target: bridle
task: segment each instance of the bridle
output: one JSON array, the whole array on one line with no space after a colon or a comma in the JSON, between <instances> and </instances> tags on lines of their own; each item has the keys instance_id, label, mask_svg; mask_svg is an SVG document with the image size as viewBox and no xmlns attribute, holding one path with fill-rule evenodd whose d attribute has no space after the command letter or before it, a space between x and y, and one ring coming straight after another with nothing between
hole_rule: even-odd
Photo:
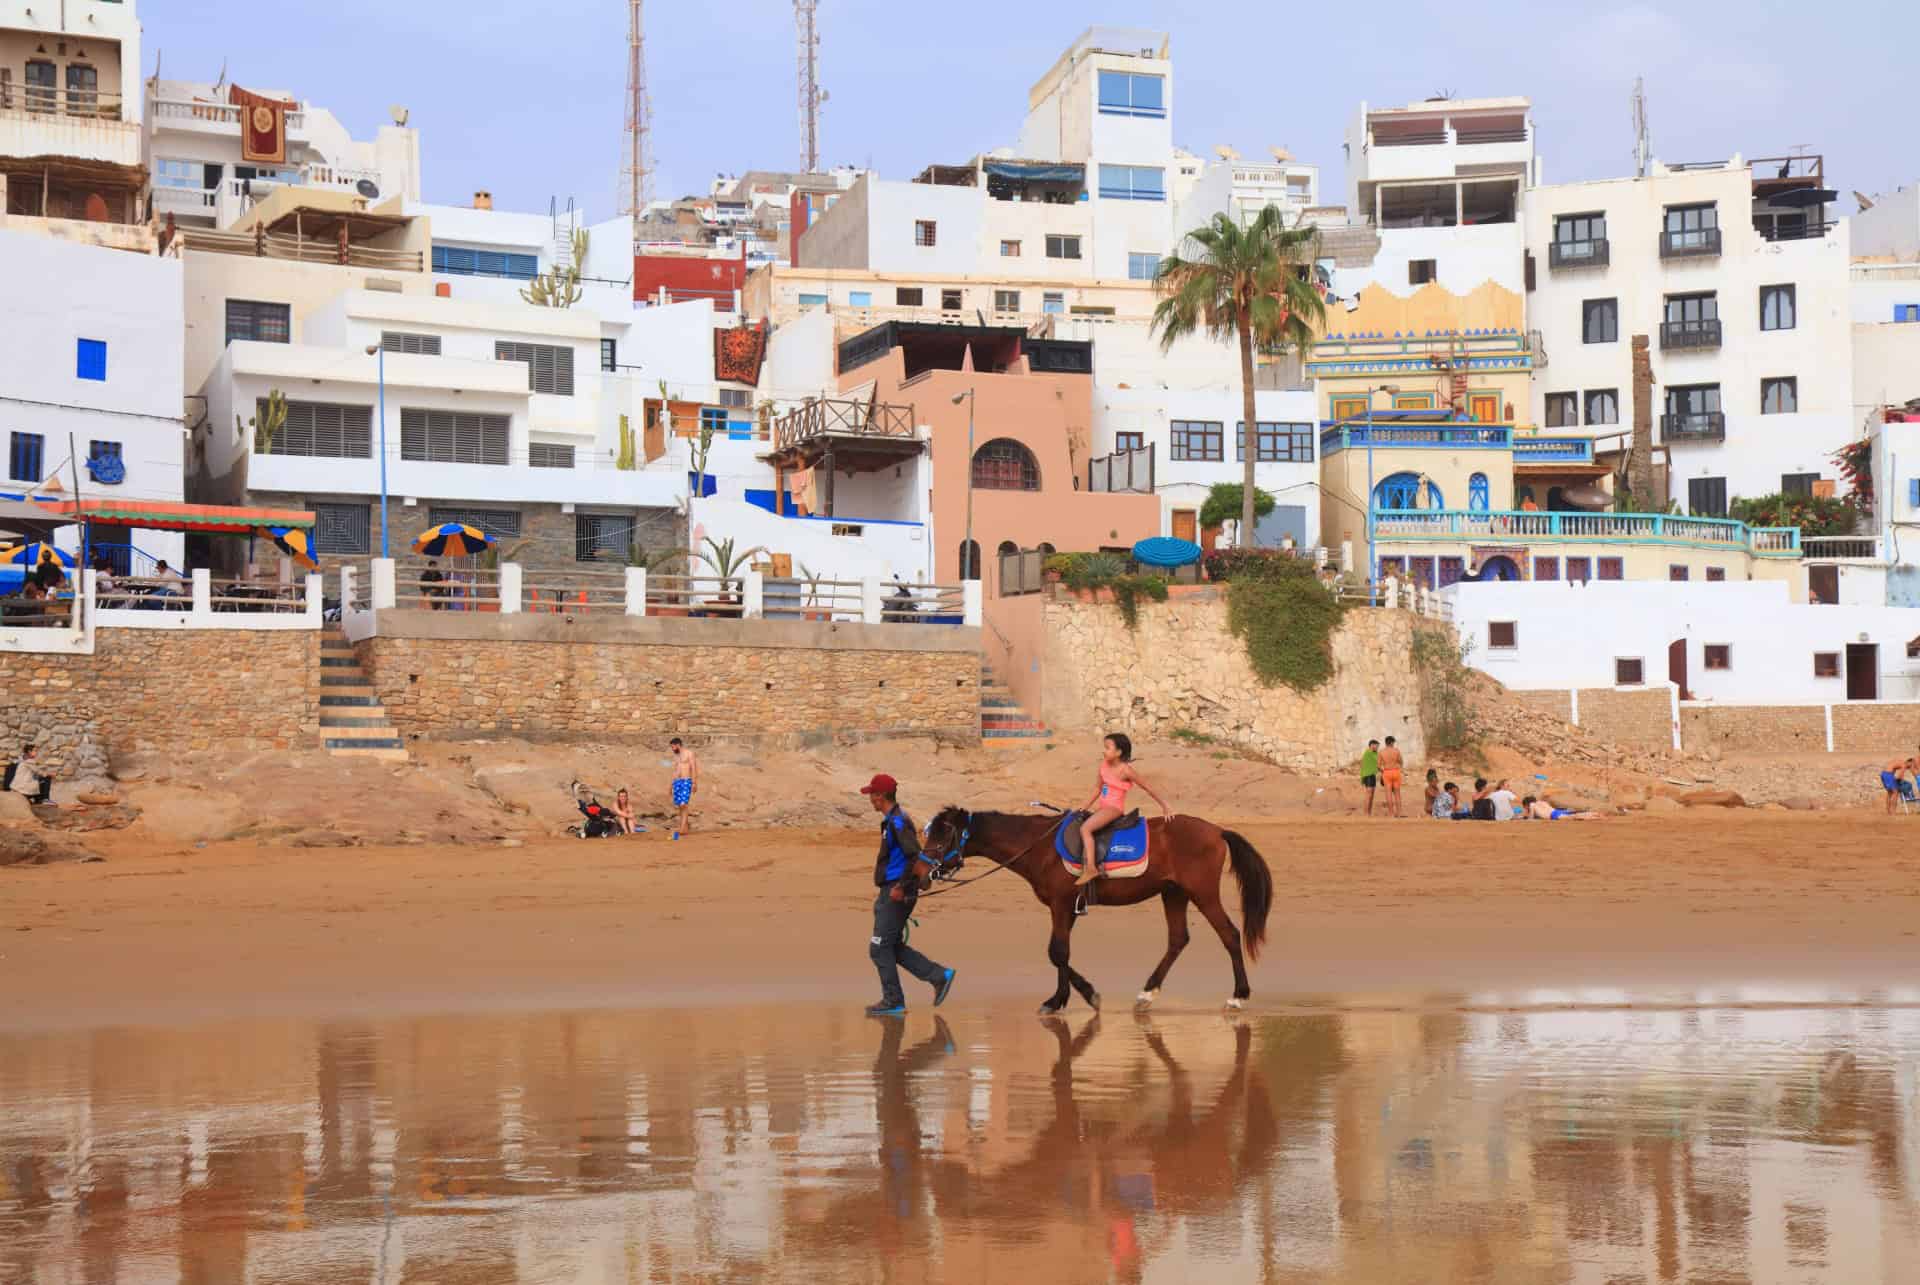
<instances>
[{"instance_id":1,"label":"bridle","mask_svg":"<svg viewBox=\"0 0 1920 1285\"><path fill-rule=\"evenodd\" d=\"M994 869L968 879L957 879L954 873L961 869L964 863L966 845L970 839L975 813L968 811L958 843L949 848L932 874L933 880L949 884L946 888L927 891L922 897L933 897L945 894L991 877L1024 861L1051 833L1051 829L1044 831L1040 839L1007 861L995 863Z\"/></svg>"}]
</instances>

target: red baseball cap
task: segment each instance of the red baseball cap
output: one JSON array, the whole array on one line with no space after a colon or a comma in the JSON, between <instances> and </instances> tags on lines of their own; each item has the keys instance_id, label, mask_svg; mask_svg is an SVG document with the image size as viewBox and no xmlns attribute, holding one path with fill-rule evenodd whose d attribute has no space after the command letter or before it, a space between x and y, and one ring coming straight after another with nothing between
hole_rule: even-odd
<instances>
[{"instance_id":1,"label":"red baseball cap","mask_svg":"<svg viewBox=\"0 0 1920 1285\"><path fill-rule=\"evenodd\" d=\"M891 796L897 794L898 784L894 777L883 773L875 775L868 785L861 788L859 792L865 795L882 795Z\"/></svg>"}]
</instances>

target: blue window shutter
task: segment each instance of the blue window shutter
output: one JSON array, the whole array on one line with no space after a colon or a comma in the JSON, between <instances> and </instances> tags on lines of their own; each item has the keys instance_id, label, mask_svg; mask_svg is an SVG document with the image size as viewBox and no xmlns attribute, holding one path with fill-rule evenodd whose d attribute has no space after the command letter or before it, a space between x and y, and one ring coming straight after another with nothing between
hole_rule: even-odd
<instances>
[{"instance_id":1,"label":"blue window shutter","mask_svg":"<svg viewBox=\"0 0 1920 1285\"><path fill-rule=\"evenodd\" d=\"M80 338L77 342L76 374L81 380L106 381L107 344L103 341Z\"/></svg>"},{"instance_id":2,"label":"blue window shutter","mask_svg":"<svg viewBox=\"0 0 1920 1285\"><path fill-rule=\"evenodd\" d=\"M1913 506L1920 506L1920 478L1916 478L1909 481L1909 504Z\"/></svg>"}]
</instances>

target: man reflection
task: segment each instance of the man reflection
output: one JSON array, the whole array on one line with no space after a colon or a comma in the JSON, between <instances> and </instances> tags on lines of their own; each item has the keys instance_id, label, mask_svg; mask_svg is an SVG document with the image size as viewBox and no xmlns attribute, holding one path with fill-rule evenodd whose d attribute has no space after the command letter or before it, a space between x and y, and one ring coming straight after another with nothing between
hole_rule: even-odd
<instances>
[{"instance_id":1,"label":"man reflection","mask_svg":"<svg viewBox=\"0 0 1920 1285\"><path fill-rule=\"evenodd\" d=\"M933 1033L902 1054L905 1021L886 1021L874 1064L879 1179L884 1216L876 1220L875 1237L887 1250L926 1244L928 1201L930 1163L923 1150L920 1122L909 1087L910 1075L926 1070L956 1050L951 1033L943 1018L935 1017Z\"/></svg>"}]
</instances>

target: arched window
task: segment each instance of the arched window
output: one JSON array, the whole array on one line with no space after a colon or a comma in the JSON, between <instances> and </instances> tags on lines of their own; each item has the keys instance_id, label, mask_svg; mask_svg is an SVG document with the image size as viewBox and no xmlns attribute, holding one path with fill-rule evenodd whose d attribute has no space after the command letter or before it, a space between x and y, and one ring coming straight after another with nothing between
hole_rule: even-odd
<instances>
[{"instance_id":1,"label":"arched window","mask_svg":"<svg viewBox=\"0 0 1920 1285\"><path fill-rule=\"evenodd\" d=\"M1437 510L1444 507L1441 492L1429 479L1426 484L1425 505L1420 502L1420 476L1411 472L1400 472L1380 480L1375 487L1375 508L1391 510L1410 510L1424 507Z\"/></svg>"},{"instance_id":2,"label":"arched window","mask_svg":"<svg viewBox=\"0 0 1920 1285\"><path fill-rule=\"evenodd\" d=\"M1476 472L1469 478L1469 509L1476 512L1487 512L1490 507L1490 493L1489 480L1485 474Z\"/></svg>"},{"instance_id":3,"label":"arched window","mask_svg":"<svg viewBox=\"0 0 1920 1285\"><path fill-rule=\"evenodd\" d=\"M1040 477L1037 462L1031 451L1015 440L1002 438L992 440L979 447L972 459L972 482L975 489L994 490L1039 491Z\"/></svg>"},{"instance_id":4,"label":"arched window","mask_svg":"<svg viewBox=\"0 0 1920 1285\"><path fill-rule=\"evenodd\" d=\"M1012 555L1016 555L1020 552L1018 544L1010 540L1001 541L997 551L999 556L1004 557Z\"/></svg>"},{"instance_id":5,"label":"arched window","mask_svg":"<svg viewBox=\"0 0 1920 1285\"><path fill-rule=\"evenodd\" d=\"M961 580L980 580L980 548L977 541L963 541L959 548L960 576Z\"/></svg>"},{"instance_id":6,"label":"arched window","mask_svg":"<svg viewBox=\"0 0 1920 1285\"><path fill-rule=\"evenodd\" d=\"M1043 541L1038 546L1038 551L1045 557L1053 556L1057 551L1055 547L1052 543Z\"/></svg>"}]
</instances>

